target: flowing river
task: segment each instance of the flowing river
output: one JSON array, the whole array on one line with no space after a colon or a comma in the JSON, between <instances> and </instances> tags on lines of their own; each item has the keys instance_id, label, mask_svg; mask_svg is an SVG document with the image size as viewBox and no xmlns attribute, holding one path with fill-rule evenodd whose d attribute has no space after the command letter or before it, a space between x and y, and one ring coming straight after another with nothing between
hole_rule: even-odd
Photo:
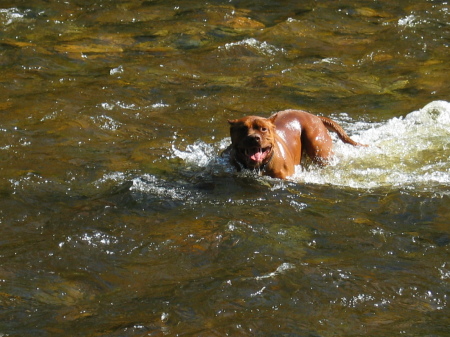
<instances>
[{"instance_id":1,"label":"flowing river","mask_svg":"<svg viewBox=\"0 0 450 337\"><path fill-rule=\"evenodd\" d=\"M221 1L67 0L2 0L0 10L0 336L450 336L450 4L445 1L422 0L262 1L237 0ZM319 168L307 162L286 181L236 171L220 153L230 142L227 120L249 115L268 116L283 109L301 109L337 120L354 140L370 146L354 148L334 138L334 157L329 167Z\"/></svg>"}]
</instances>

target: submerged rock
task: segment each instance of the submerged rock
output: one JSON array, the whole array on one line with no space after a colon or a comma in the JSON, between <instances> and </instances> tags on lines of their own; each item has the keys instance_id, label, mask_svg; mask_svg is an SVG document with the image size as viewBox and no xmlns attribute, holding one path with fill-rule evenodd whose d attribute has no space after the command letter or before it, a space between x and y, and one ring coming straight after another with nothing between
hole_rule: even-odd
<instances>
[{"instance_id":1,"label":"submerged rock","mask_svg":"<svg viewBox=\"0 0 450 337\"><path fill-rule=\"evenodd\" d=\"M266 27L265 26L264 24L255 20L245 17L240 16L242 17L238 17L232 18L224 22L224 26L225 26L238 30L258 29L262 29Z\"/></svg>"}]
</instances>

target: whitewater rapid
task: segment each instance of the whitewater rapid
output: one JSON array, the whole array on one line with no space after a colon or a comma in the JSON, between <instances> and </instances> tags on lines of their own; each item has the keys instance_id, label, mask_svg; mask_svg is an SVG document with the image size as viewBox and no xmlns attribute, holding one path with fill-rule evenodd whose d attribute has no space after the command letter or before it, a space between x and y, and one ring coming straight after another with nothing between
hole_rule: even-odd
<instances>
[{"instance_id":1,"label":"whitewater rapid","mask_svg":"<svg viewBox=\"0 0 450 337\"><path fill-rule=\"evenodd\" d=\"M419 110L410 113L403 117L396 117L383 122L376 123L352 120L345 114L333 116L344 128L355 141L369 145L368 147L355 147L343 143L334 136L334 158L326 168L320 168L313 165L299 166L290 180L300 183L334 185L362 189L368 189L382 187L388 187L412 189L427 191L437 188L446 190L450 185L450 103L445 101L434 101ZM224 172L233 172L232 167L218 155L230 142L229 137L213 144L198 141L187 146L183 149L179 149L174 145L172 149L173 156L182 159L188 167L199 170L213 166L216 170L222 165Z\"/></svg>"}]
</instances>

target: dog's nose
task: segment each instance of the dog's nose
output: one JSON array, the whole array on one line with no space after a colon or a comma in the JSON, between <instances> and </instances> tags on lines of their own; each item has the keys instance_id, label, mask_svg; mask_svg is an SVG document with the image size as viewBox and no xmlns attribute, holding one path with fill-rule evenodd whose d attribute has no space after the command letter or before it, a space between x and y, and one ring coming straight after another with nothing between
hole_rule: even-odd
<instances>
[{"instance_id":1,"label":"dog's nose","mask_svg":"<svg viewBox=\"0 0 450 337\"><path fill-rule=\"evenodd\" d=\"M250 138L255 141L259 143L260 141L261 143L261 136L258 134L252 134L254 135L250 135Z\"/></svg>"},{"instance_id":2,"label":"dog's nose","mask_svg":"<svg viewBox=\"0 0 450 337\"><path fill-rule=\"evenodd\" d=\"M257 146L261 143L262 139L260 135L256 134L249 134L245 139L245 144L247 144L247 146Z\"/></svg>"}]
</instances>

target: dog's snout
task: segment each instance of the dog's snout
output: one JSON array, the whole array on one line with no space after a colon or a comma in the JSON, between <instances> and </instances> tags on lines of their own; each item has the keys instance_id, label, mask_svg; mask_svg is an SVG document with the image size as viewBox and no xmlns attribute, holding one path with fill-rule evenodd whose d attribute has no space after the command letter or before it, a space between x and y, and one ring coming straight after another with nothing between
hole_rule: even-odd
<instances>
[{"instance_id":1,"label":"dog's snout","mask_svg":"<svg viewBox=\"0 0 450 337\"><path fill-rule=\"evenodd\" d=\"M249 145L258 144L260 144L262 140L261 135L254 133L256 134L251 134L247 136L247 143L249 143Z\"/></svg>"}]
</instances>

